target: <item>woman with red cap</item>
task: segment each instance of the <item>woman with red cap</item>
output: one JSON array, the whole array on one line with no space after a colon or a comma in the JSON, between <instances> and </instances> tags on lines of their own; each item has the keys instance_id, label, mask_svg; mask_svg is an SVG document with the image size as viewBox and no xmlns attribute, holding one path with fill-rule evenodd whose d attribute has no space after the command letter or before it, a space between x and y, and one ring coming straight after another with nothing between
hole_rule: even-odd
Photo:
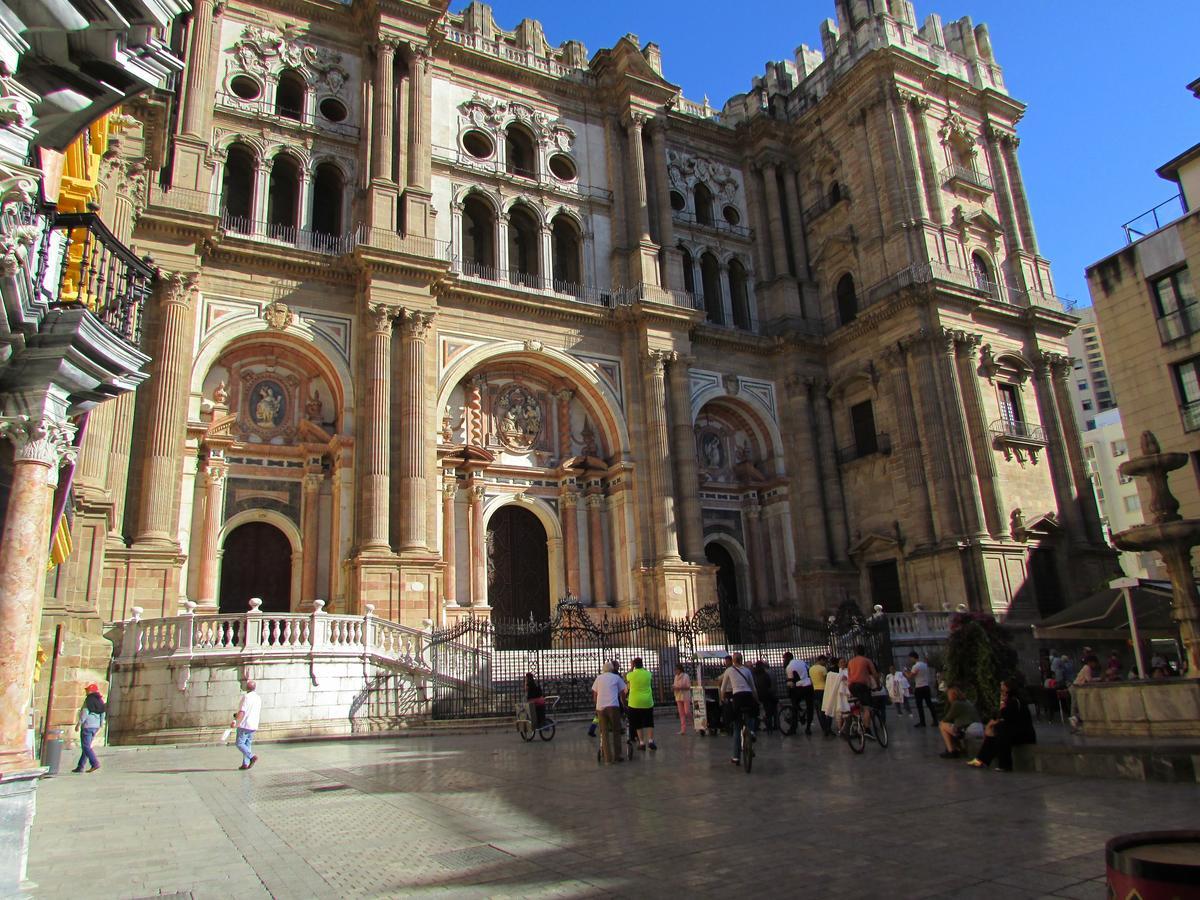
<instances>
[{"instance_id":1,"label":"woman with red cap","mask_svg":"<svg viewBox=\"0 0 1200 900\"><path fill-rule=\"evenodd\" d=\"M88 772L94 772L101 767L92 746L93 739L103 723L106 711L105 703L101 696L99 686L93 682L85 687L87 695L77 717L76 729L81 734L81 756L73 772L80 773L84 771L85 761L89 764Z\"/></svg>"}]
</instances>

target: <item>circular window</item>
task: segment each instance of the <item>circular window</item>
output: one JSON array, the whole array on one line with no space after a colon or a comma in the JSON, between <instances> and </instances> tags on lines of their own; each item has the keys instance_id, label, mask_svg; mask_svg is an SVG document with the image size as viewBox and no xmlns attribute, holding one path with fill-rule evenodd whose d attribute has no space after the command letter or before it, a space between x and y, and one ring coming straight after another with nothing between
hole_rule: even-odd
<instances>
[{"instance_id":1,"label":"circular window","mask_svg":"<svg viewBox=\"0 0 1200 900\"><path fill-rule=\"evenodd\" d=\"M348 115L347 107L340 100L330 97L321 101L319 105L319 109L322 116L330 122L339 123L346 119Z\"/></svg>"},{"instance_id":2,"label":"circular window","mask_svg":"<svg viewBox=\"0 0 1200 900\"><path fill-rule=\"evenodd\" d=\"M727 223L731 225L736 226L740 224L740 214L736 208L732 206L725 206L723 210L723 216Z\"/></svg>"},{"instance_id":3,"label":"circular window","mask_svg":"<svg viewBox=\"0 0 1200 900\"><path fill-rule=\"evenodd\" d=\"M232 93L239 98L245 100L252 100L256 99L260 96L261 90L260 85L251 77L244 75L237 75L230 82L229 87Z\"/></svg>"},{"instance_id":4,"label":"circular window","mask_svg":"<svg viewBox=\"0 0 1200 900\"><path fill-rule=\"evenodd\" d=\"M577 174L575 163L569 156L560 153L551 156L548 162L549 168L552 174L561 181L572 181L576 178Z\"/></svg>"},{"instance_id":5,"label":"circular window","mask_svg":"<svg viewBox=\"0 0 1200 900\"><path fill-rule=\"evenodd\" d=\"M671 209L675 211L683 211L686 206L686 201L684 196L677 191L672 190L669 196Z\"/></svg>"},{"instance_id":6,"label":"circular window","mask_svg":"<svg viewBox=\"0 0 1200 900\"><path fill-rule=\"evenodd\" d=\"M462 139L463 148L473 157L479 159L489 159L494 151L494 144L491 138L481 131L473 130L467 132Z\"/></svg>"}]
</instances>

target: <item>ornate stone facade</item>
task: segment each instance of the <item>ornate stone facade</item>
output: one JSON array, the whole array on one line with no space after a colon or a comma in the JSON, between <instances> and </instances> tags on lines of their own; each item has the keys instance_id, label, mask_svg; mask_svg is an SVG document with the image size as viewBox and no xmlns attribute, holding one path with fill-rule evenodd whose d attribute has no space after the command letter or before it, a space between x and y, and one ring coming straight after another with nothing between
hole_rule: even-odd
<instances>
[{"instance_id":1,"label":"ornate stone facade","mask_svg":"<svg viewBox=\"0 0 1200 900\"><path fill-rule=\"evenodd\" d=\"M664 77L660 49L628 35L592 56L575 41L553 49L535 22L504 32L482 3L450 15L441 3L379 1L348 8L266 0L197 3L176 134L155 98L131 109L144 124L151 187L133 239L170 271L199 273L195 293L157 296L149 333L158 367L118 438L132 473L107 548L91 561L104 617L173 615L193 600L202 612L243 609L254 595L269 609L363 611L411 624L482 614L522 617L569 592L591 606L680 615L717 600L747 608L792 607L820 615L847 598L896 610L962 604L1026 620L1092 589L1111 569L1064 393L1063 340L1077 321L1054 294L1048 261L1040 256L1015 151L1021 104L1008 96L983 26L917 19L906 0L838 2L820 53L804 47L717 110L688 100Z\"/></svg>"}]
</instances>

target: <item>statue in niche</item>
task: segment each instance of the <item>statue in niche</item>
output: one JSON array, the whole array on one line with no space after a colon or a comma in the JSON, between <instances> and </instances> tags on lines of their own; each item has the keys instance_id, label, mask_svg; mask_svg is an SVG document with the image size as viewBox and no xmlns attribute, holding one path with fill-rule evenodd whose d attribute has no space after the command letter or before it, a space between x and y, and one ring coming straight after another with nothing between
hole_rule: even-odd
<instances>
[{"instance_id":1,"label":"statue in niche","mask_svg":"<svg viewBox=\"0 0 1200 900\"><path fill-rule=\"evenodd\" d=\"M266 380L258 385L255 392L255 397L251 399L254 404L252 418L255 425L261 428L276 428L282 423L284 404L284 394L279 385Z\"/></svg>"},{"instance_id":2,"label":"statue in niche","mask_svg":"<svg viewBox=\"0 0 1200 900\"><path fill-rule=\"evenodd\" d=\"M305 412L308 420L314 422L319 423L321 420L322 409L323 405L318 390L314 389L313 395L309 398L305 405Z\"/></svg>"},{"instance_id":3,"label":"statue in niche","mask_svg":"<svg viewBox=\"0 0 1200 900\"><path fill-rule=\"evenodd\" d=\"M720 438L715 434L710 432L704 435L701 442L701 446L702 454L705 466L711 469L718 469L722 467L724 461Z\"/></svg>"}]
</instances>

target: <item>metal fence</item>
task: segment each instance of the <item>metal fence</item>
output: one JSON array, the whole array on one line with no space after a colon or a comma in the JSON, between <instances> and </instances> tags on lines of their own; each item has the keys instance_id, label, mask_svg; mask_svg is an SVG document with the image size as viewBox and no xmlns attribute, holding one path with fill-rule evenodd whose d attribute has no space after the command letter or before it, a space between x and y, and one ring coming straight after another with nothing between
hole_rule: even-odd
<instances>
[{"instance_id":1,"label":"metal fence","mask_svg":"<svg viewBox=\"0 0 1200 900\"><path fill-rule=\"evenodd\" d=\"M438 680L433 683L432 713L435 720L511 715L517 703L525 700L524 675L531 672L547 694L559 695L558 712L586 712L593 708L591 685L606 661L615 661L623 673L638 656L652 676L656 704L671 704L675 663L681 663L694 682L700 668L706 685L715 683L724 667L724 654L740 651L749 665L763 659L768 665L782 699L784 652L809 660L820 654L850 657L857 643L865 645L870 656L886 669L892 658L888 626L885 616L866 618L850 602L826 623L787 612L765 615L710 605L688 619L669 619L652 616L595 615L576 601L560 601L551 622L510 621L469 618L433 633L429 645L431 668L441 672L443 661L472 659L473 675L453 682Z\"/></svg>"}]
</instances>

